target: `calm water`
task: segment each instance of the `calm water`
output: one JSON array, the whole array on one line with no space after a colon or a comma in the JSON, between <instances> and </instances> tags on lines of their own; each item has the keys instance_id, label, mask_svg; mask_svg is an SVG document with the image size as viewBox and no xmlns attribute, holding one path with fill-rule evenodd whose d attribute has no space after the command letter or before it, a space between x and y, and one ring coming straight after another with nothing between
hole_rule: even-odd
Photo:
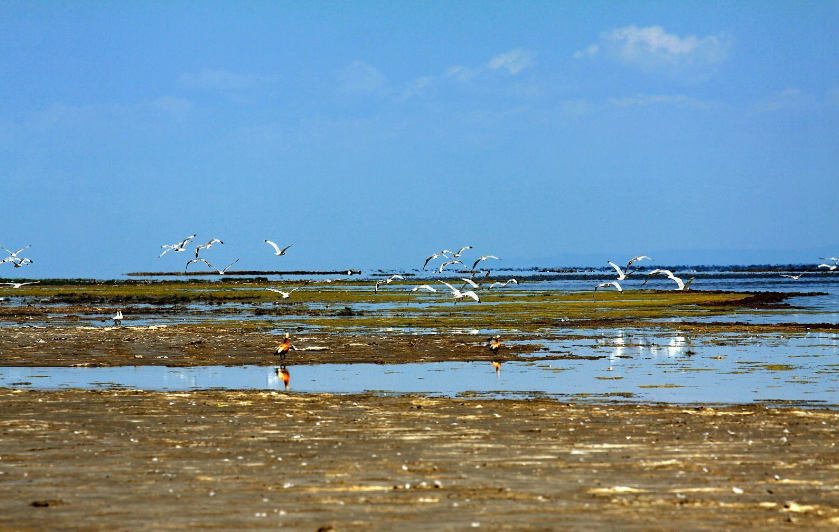
<instances>
[{"instance_id":1,"label":"calm water","mask_svg":"<svg viewBox=\"0 0 839 532\"><path fill-rule=\"evenodd\" d=\"M560 329L551 341L538 338L528 341L541 346L529 362L506 362L498 375L488 363L440 363L393 365L343 365L289 366L292 392L356 393L369 391L436 394L450 396L477 394L526 396L546 394L563 398L584 398L693 403L746 403L758 401L792 401L839 406L839 334L825 332L781 335L724 334L693 337L650 329L633 329L578 332ZM173 368L146 366L114 368L0 368L0 386L28 388L80 388L125 387L149 390L236 389L284 389L275 368L257 366L237 367ZM743 311L708 320L756 323L839 323L839 274L807 274L797 281L773 273L747 273L715 270L675 271L685 278L697 276L692 286L697 290L821 292L825 295L789 299L793 312ZM516 277L523 281L515 290L568 292L591 291L594 285L614 277L609 271L587 273L559 274L538 281L518 272L504 272L496 277ZM205 312L217 319L227 306L186 305L184 315L127 321L128 326L201 321ZM230 319L243 319L253 307L232 303ZM651 280L644 288L670 289L673 283L664 279ZM625 290L638 290L644 276L624 281ZM331 290L373 290L365 285L326 287ZM98 326L111 323L103 318L79 324ZM410 290L408 285L382 287L386 290ZM698 316L667 321L701 321L706 318ZM305 317L291 316L286 319L305 324ZM431 294L417 299L432 302L438 294ZM478 331L478 339L489 331ZM51 326L48 321L34 326ZM417 331L390 331L398 334ZM514 353L516 346L506 346Z\"/></svg>"},{"instance_id":2,"label":"calm water","mask_svg":"<svg viewBox=\"0 0 839 532\"><path fill-rule=\"evenodd\" d=\"M534 355L531 362L505 362L497 373L489 363L442 363L383 365L368 364L288 366L291 392L359 393L363 392L420 393L450 396L478 394L493 396L524 396L547 395L571 399L601 399L615 397L624 400L683 403L736 403L789 401L830 405L839 405L839 334L812 333L795 336L774 335L754 337L727 335L699 340L681 336L652 335L636 330L602 332L594 338L569 338L546 345L543 353ZM211 388L284 390L276 368L260 366L177 368L144 366L104 368L0 368L0 386L43 389L124 387L148 390L180 391ZM541 357L558 355L566 358L545 361Z\"/></svg>"}]
</instances>

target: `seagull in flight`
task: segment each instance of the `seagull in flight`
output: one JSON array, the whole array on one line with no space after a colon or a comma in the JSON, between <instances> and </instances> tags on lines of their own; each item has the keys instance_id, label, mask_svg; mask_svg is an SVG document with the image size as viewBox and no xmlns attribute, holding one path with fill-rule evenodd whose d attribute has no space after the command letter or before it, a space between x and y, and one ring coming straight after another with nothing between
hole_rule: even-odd
<instances>
[{"instance_id":1,"label":"seagull in flight","mask_svg":"<svg viewBox=\"0 0 839 532\"><path fill-rule=\"evenodd\" d=\"M599 284L595 287L595 293L596 295L596 291L600 288L607 288L611 286L615 288L619 292L623 293L623 290L621 286L618 282L619 281L613 281L611 282L607 282Z\"/></svg>"},{"instance_id":2,"label":"seagull in flight","mask_svg":"<svg viewBox=\"0 0 839 532\"><path fill-rule=\"evenodd\" d=\"M462 291L456 288L450 284L441 280L437 281L441 283L448 287L451 291L455 299L455 304L459 298L460 299L467 297L471 298L476 301L480 303L480 299L478 295L473 291Z\"/></svg>"},{"instance_id":3,"label":"seagull in flight","mask_svg":"<svg viewBox=\"0 0 839 532\"><path fill-rule=\"evenodd\" d=\"M206 259L199 257L197 257L197 251L196 253L196 258L190 260L186 263L184 272L186 273L187 270L189 265L196 262L203 262L209 266L207 267L212 267L206 260Z\"/></svg>"},{"instance_id":4,"label":"seagull in flight","mask_svg":"<svg viewBox=\"0 0 839 532\"><path fill-rule=\"evenodd\" d=\"M465 246L461 248L460 249L457 253L455 253L453 254L453 258L459 258L463 251L468 250L466 249L471 249L474 247L470 246Z\"/></svg>"},{"instance_id":5,"label":"seagull in flight","mask_svg":"<svg viewBox=\"0 0 839 532\"><path fill-rule=\"evenodd\" d=\"M394 274L387 278L388 279L383 279L376 281L375 287L375 291L377 294L378 290L378 289L381 284L389 284L396 279L404 280L403 276L396 274Z\"/></svg>"},{"instance_id":6,"label":"seagull in flight","mask_svg":"<svg viewBox=\"0 0 839 532\"><path fill-rule=\"evenodd\" d=\"M172 245L163 245L160 247L165 249L158 257L159 258L165 254L170 251L179 252L185 251L185 247L191 240L195 238L195 233L180 242L176 244Z\"/></svg>"},{"instance_id":7,"label":"seagull in flight","mask_svg":"<svg viewBox=\"0 0 839 532\"><path fill-rule=\"evenodd\" d=\"M513 278L510 278L512 279L508 279L506 282L500 283L502 282L497 282L493 283L490 287L490 289L497 287L497 286L504 287L511 283L516 285L519 284L517 280Z\"/></svg>"},{"instance_id":8,"label":"seagull in flight","mask_svg":"<svg viewBox=\"0 0 839 532\"><path fill-rule=\"evenodd\" d=\"M20 283L14 282L10 282L0 283L0 284L4 285L9 286L14 289L18 289L24 286L38 283L41 281L36 281L32 282L24 282Z\"/></svg>"},{"instance_id":9,"label":"seagull in flight","mask_svg":"<svg viewBox=\"0 0 839 532\"><path fill-rule=\"evenodd\" d=\"M479 288L479 284L474 281L470 278L462 278L460 279L464 281L464 284L462 288L468 285L474 289L478 289Z\"/></svg>"},{"instance_id":10,"label":"seagull in flight","mask_svg":"<svg viewBox=\"0 0 839 532\"><path fill-rule=\"evenodd\" d=\"M452 258L447 255L443 253L435 253L428 257L425 261L423 268L423 270L426 269L427 264L432 260L437 259L435 258L443 257L447 259Z\"/></svg>"},{"instance_id":11,"label":"seagull in flight","mask_svg":"<svg viewBox=\"0 0 839 532\"><path fill-rule=\"evenodd\" d=\"M805 274L812 270L807 269L803 272L796 274L798 275L782 274L779 276L783 277L790 278L794 280L798 280Z\"/></svg>"},{"instance_id":12,"label":"seagull in flight","mask_svg":"<svg viewBox=\"0 0 839 532\"><path fill-rule=\"evenodd\" d=\"M218 239L213 239L205 244L196 247L195 256L196 260L199 256L199 253L201 249L208 249L215 243L225 244L224 243L224 242Z\"/></svg>"},{"instance_id":13,"label":"seagull in flight","mask_svg":"<svg viewBox=\"0 0 839 532\"><path fill-rule=\"evenodd\" d=\"M224 275L230 267L237 263L240 259L237 259L231 263L221 270L211 264L205 260L204 261L209 267L216 270L219 275Z\"/></svg>"},{"instance_id":14,"label":"seagull in flight","mask_svg":"<svg viewBox=\"0 0 839 532\"><path fill-rule=\"evenodd\" d=\"M11 259L15 268L18 268L32 263L35 262L28 258L20 258L12 257Z\"/></svg>"},{"instance_id":15,"label":"seagull in flight","mask_svg":"<svg viewBox=\"0 0 839 532\"><path fill-rule=\"evenodd\" d=\"M449 265L457 263L459 263L465 266L465 265L462 261L458 260L450 260L452 261L447 261L442 264L441 265L438 272L442 274L444 268Z\"/></svg>"},{"instance_id":16,"label":"seagull in flight","mask_svg":"<svg viewBox=\"0 0 839 532\"><path fill-rule=\"evenodd\" d=\"M638 267L634 270L629 270L630 266L636 261L644 259L653 260L649 257L644 255L632 258L627 264L626 268L623 270L618 266L610 261L606 261L618 272L618 281L624 280L630 275L638 270Z\"/></svg>"},{"instance_id":17,"label":"seagull in flight","mask_svg":"<svg viewBox=\"0 0 839 532\"><path fill-rule=\"evenodd\" d=\"M471 269L472 270L474 270L478 263L488 259L493 259L500 260L499 258L493 255L486 255L479 257L474 263Z\"/></svg>"},{"instance_id":18,"label":"seagull in flight","mask_svg":"<svg viewBox=\"0 0 839 532\"><path fill-rule=\"evenodd\" d=\"M267 290L281 294L283 300L289 298L292 293L300 288L301 287L296 287L287 292L278 289L270 288L266 288Z\"/></svg>"},{"instance_id":19,"label":"seagull in flight","mask_svg":"<svg viewBox=\"0 0 839 532\"><path fill-rule=\"evenodd\" d=\"M682 291L688 289L691 283L694 279L694 277L685 282L680 278L676 276L669 270L656 269L650 272L644 282L641 286L643 286L648 281L650 276L658 274L664 275L672 281L676 282L678 291Z\"/></svg>"},{"instance_id":20,"label":"seagull in flight","mask_svg":"<svg viewBox=\"0 0 839 532\"><path fill-rule=\"evenodd\" d=\"M279 247L277 244L267 239L263 242L267 243L272 246L275 251L275 255L277 256L281 256L286 254L286 250L288 250L293 244L281 249Z\"/></svg>"},{"instance_id":21,"label":"seagull in flight","mask_svg":"<svg viewBox=\"0 0 839 532\"><path fill-rule=\"evenodd\" d=\"M24 250L32 246L28 245L24 247L14 252L13 252L9 250L4 247L0 247L0 249L2 249L8 253L9 253L10 258L16 258L18 254L19 253ZM9 258L5 259L3 260L9 260L7 259Z\"/></svg>"},{"instance_id":22,"label":"seagull in flight","mask_svg":"<svg viewBox=\"0 0 839 532\"><path fill-rule=\"evenodd\" d=\"M411 288L411 292L415 292L421 289L427 290L431 292L436 292L438 291L431 286L426 284L418 286L417 286L412 289Z\"/></svg>"}]
</instances>

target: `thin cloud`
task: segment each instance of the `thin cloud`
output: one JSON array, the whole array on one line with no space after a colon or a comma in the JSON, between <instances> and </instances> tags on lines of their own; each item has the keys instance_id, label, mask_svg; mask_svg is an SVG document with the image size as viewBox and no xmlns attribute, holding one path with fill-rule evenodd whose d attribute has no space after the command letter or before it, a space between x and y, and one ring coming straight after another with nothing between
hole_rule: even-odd
<instances>
[{"instance_id":1,"label":"thin cloud","mask_svg":"<svg viewBox=\"0 0 839 532\"><path fill-rule=\"evenodd\" d=\"M354 95L367 95L382 96L387 95L390 91L389 83L386 76L376 68L360 60L356 60L348 66L338 71L337 76L339 83L339 90L344 93Z\"/></svg>"},{"instance_id":2,"label":"thin cloud","mask_svg":"<svg viewBox=\"0 0 839 532\"><path fill-rule=\"evenodd\" d=\"M657 72L693 78L706 76L727 59L730 47L730 41L722 35L709 35L701 38L693 35L681 36L668 33L660 26L639 27L632 25L600 33L600 41L574 54L574 58L581 59L602 54L627 66L649 72Z\"/></svg>"},{"instance_id":3,"label":"thin cloud","mask_svg":"<svg viewBox=\"0 0 839 532\"><path fill-rule=\"evenodd\" d=\"M241 74L219 69L202 68L198 73L182 73L175 82L175 88L184 89L230 91L238 91L255 89L267 86L274 82L277 78L253 73Z\"/></svg>"},{"instance_id":4,"label":"thin cloud","mask_svg":"<svg viewBox=\"0 0 839 532\"><path fill-rule=\"evenodd\" d=\"M796 111L813 111L825 107L824 101L819 101L811 95L804 92L800 89L796 88L787 88L787 89L757 101L752 107L753 113L768 113L787 110Z\"/></svg>"},{"instance_id":5,"label":"thin cloud","mask_svg":"<svg viewBox=\"0 0 839 532\"><path fill-rule=\"evenodd\" d=\"M535 66L535 59L536 53L531 51L518 48L508 52L497 55L487 63L486 67L492 70L506 69L512 75L518 75L522 70Z\"/></svg>"},{"instance_id":6,"label":"thin cloud","mask_svg":"<svg viewBox=\"0 0 839 532\"><path fill-rule=\"evenodd\" d=\"M615 107L623 108L636 107L644 107L656 105L665 105L674 106L681 109L690 108L701 110L707 110L720 107L720 103L704 101L681 94L677 95L661 95L637 94L637 95L620 98L612 98L608 100L609 104Z\"/></svg>"},{"instance_id":7,"label":"thin cloud","mask_svg":"<svg viewBox=\"0 0 839 532\"><path fill-rule=\"evenodd\" d=\"M517 76L526 69L536 67L536 52L521 48L517 48L492 57L484 65L474 66L455 65L446 69L442 75L436 76L423 76L412 81L401 93L401 99L407 99L424 93L434 87L438 87L449 83L466 84L491 79L500 75ZM536 87L518 87L513 90L519 94L537 95L542 92Z\"/></svg>"}]
</instances>

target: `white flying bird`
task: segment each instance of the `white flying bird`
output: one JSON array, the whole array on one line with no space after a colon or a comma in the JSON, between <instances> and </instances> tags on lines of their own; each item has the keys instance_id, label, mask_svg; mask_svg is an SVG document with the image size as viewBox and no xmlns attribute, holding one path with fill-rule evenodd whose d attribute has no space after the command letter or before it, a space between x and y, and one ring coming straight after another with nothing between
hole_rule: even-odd
<instances>
[{"instance_id":1,"label":"white flying bird","mask_svg":"<svg viewBox=\"0 0 839 532\"><path fill-rule=\"evenodd\" d=\"M839 264L839 258L831 257L818 257L822 260L831 261L833 261L834 264Z\"/></svg>"},{"instance_id":2,"label":"white flying bird","mask_svg":"<svg viewBox=\"0 0 839 532\"><path fill-rule=\"evenodd\" d=\"M493 259L500 260L499 258L493 255L486 255L479 257L474 263L471 269L472 270L474 270L478 263L488 259Z\"/></svg>"},{"instance_id":3,"label":"white flying bird","mask_svg":"<svg viewBox=\"0 0 839 532\"><path fill-rule=\"evenodd\" d=\"M4 247L0 247L0 249L2 249L8 253L9 253L10 257L17 257L17 254L26 249L30 247L32 245L28 245L24 247L14 252L13 252L9 250Z\"/></svg>"},{"instance_id":4,"label":"white flying bird","mask_svg":"<svg viewBox=\"0 0 839 532\"><path fill-rule=\"evenodd\" d=\"M479 288L479 284L469 278L462 278L460 279L464 281L464 287L467 285L471 286L471 287L476 289Z\"/></svg>"},{"instance_id":5,"label":"white flying bird","mask_svg":"<svg viewBox=\"0 0 839 532\"><path fill-rule=\"evenodd\" d=\"M452 264L459 263L465 266L465 265L462 261L458 260L453 260L451 261L447 261L442 264L441 265L439 269L439 273L442 273L443 269L447 266Z\"/></svg>"},{"instance_id":6,"label":"white flying bird","mask_svg":"<svg viewBox=\"0 0 839 532\"><path fill-rule=\"evenodd\" d=\"M595 293L596 295L596 291L600 288L607 288L611 286L618 290L619 292L623 292L623 290L621 286L618 282L619 281L611 281L613 282L609 282L598 284L595 288Z\"/></svg>"},{"instance_id":7,"label":"white flying bird","mask_svg":"<svg viewBox=\"0 0 839 532\"><path fill-rule=\"evenodd\" d=\"M275 251L275 255L280 256L284 255L286 254L286 250L290 248L293 244L281 249L279 247L277 244L267 239L263 242L267 243L273 247Z\"/></svg>"},{"instance_id":8,"label":"white flying bird","mask_svg":"<svg viewBox=\"0 0 839 532\"><path fill-rule=\"evenodd\" d=\"M462 291L458 290L453 293L456 302L457 300L465 297L469 297L479 303L481 302L479 296L473 291Z\"/></svg>"},{"instance_id":9,"label":"white flying bird","mask_svg":"<svg viewBox=\"0 0 839 532\"><path fill-rule=\"evenodd\" d=\"M469 297L476 301L480 303L480 299L474 291L462 291L456 288L450 284L441 280L437 281L441 283L448 287L451 291L456 301L465 297Z\"/></svg>"},{"instance_id":10,"label":"white flying bird","mask_svg":"<svg viewBox=\"0 0 839 532\"><path fill-rule=\"evenodd\" d=\"M461 248L460 249L457 253L452 254L454 258L459 258L463 251L467 250L468 249L472 249L472 246L465 246Z\"/></svg>"},{"instance_id":11,"label":"white flying bird","mask_svg":"<svg viewBox=\"0 0 839 532\"><path fill-rule=\"evenodd\" d=\"M676 276L669 270L656 269L650 272L644 282L641 286L643 286L649 280L650 276L658 274L664 275L672 281L676 282L677 286L677 290L681 291L686 290L694 279L693 277L685 283L682 279Z\"/></svg>"},{"instance_id":12,"label":"white flying bird","mask_svg":"<svg viewBox=\"0 0 839 532\"><path fill-rule=\"evenodd\" d=\"M14 258L13 256L12 260L14 267L18 268L32 263L35 262L28 258Z\"/></svg>"},{"instance_id":13,"label":"white flying bird","mask_svg":"<svg viewBox=\"0 0 839 532\"><path fill-rule=\"evenodd\" d=\"M825 264L821 264L816 267L818 268L826 268L828 272L829 271L833 271L839 268L839 265L835 264L831 265Z\"/></svg>"},{"instance_id":14,"label":"white flying bird","mask_svg":"<svg viewBox=\"0 0 839 532\"><path fill-rule=\"evenodd\" d=\"M206 259L199 257L190 260L186 263L184 272L186 273L187 270L189 265L196 262L204 262L207 266L212 268L212 267L206 260Z\"/></svg>"},{"instance_id":15,"label":"white flying bird","mask_svg":"<svg viewBox=\"0 0 839 532\"><path fill-rule=\"evenodd\" d=\"M14 282L9 283L11 282L0 283L0 284L4 285L9 286L14 289L18 289L24 286L38 283L41 281L35 281L33 282L24 282L20 283Z\"/></svg>"},{"instance_id":16,"label":"white flying bird","mask_svg":"<svg viewBox=\"0 0 839 532\"><path fill-rule=\"evenodd\" d=\"M224 243L224 242L218 239L213 239L205 244L197 246L196 249L195 254L195 258L198 258L200 250L203 249L208 249L215 243L225 244Z\"/></svg>"},{"instance_id":17,"label":"white flying bird","mask_svg":"<svg viewBox=\"0 0 839 532\"><path fill-rule=\"evenodd\" d=\"M427 265L430 261L440 257L444 257L447 259L451 258L449 256L441 253L435 253L428 257L425 261L424 266L423 264L423 269L425 269Z\"/></svg>"},{"instance_id":18,"label":"white flying bird","mask_svg":"<svg viewBox=\"0 0 839 532\"><path fill-rule=\"evenodd\" d=\"M179 252L184 252L186 246L191 240L195 238L195 233L176 244L172 245L163 245L160 247L165 249L158 257L159 258L165 254L170 251Z\"/></svg>"},{"instance_id":19,"label":"white flying bird","mask_svg":"<svg viewBox=\"0 0 839 532\"><path fill-rule=\"evenodd\" d=\"M518 284L517 280L513 278L512 278L503 283L499 282L497 282L493 283L490 287L490 289L494 288L498 286L502 287L506 287L510 283L514 284Z\"/></svg>"},{"instance_id":20,"label":"white flying bird","mask_svg":"<svg viewBox=\"0 0 839 532\"><path fill-rule=\"evenodd\" d=\"M438 291L431 286L426 284L424 285L417 286L410 290L413 292L415 292L421 289L427 290L431 292L436 292Z\"/></svg>"},{"instance_id":21,"label":"white flying bird","mask_svg":"<svg viewBox=\"0 0 839 532\"><path fill-rule=\"evenodd\" d=\"M237 263L240 259L236 259L236 260L229 264L223 269L219 269L211 264L205 260L204 262L211 268L216 270L219 275L224 275L230 267Z\"/></svg>"},{"instance_id":22,"label":"white flying bird","mask_svg":"<svg viewBox=\"0 0 839 532\"><path fill-rule=\"evenodd\" d=\"M381 284L389 284L396 279L404 280L403 276L396 274L392 274L389 278L376 281L375 287L375 291L377 294L378 290L378 289Z\"/></svg>"},{"instance_id":23,"label":"white flying bird","mask_svg":"<svg viewBox=\"0 0 839 532\"><path fill-rule=\"evenodd\" d=\"M295 291L299 289L299 287L295 287L288 292L285 292L281 290L272 288L266 288L267 290L281 294L282 298L285 299L289 298L291 294Z\"/></svg>"},{"instance_id":24,"label":"white flying bird","mask_svg":"<svg viewBox=\"0 0 839 532\"><path fill-rule=\"evenodd\" d=\"M807 270L805 271L800 273L796 275L782 274L779 276L783 277L790 278L794 280L799 280L804 274L809 272L811 270Z\"/></svg>"},{"instance_id":25,"label":"white flying bird","mask_svg":"<svg viewBox=\"0 0 839 532\"><path fill-rule=\"evenodd\" d=\"M646 256L638 256L631 259L627 264L626 268L623 270L618 266L610 261L606 261L618 272L618 280L624 280L630 275L639 270L637 269L629 271L630 266L636 261L644 259L653 260Z\"/></svg>"}]
</instances>

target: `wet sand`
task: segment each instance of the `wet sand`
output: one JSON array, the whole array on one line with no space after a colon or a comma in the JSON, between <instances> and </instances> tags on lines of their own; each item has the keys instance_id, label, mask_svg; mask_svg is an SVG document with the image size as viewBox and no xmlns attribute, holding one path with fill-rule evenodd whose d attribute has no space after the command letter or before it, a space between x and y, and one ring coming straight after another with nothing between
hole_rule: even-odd
<instances>
[{"instance_id":1,"label":"wet sand","mask_svg":"<svg viewBox=\"0 0 839 532\"><path fill-rule=\"evenodd\" d=\"M278 392L25 391L2 389L0 397L0 530L312 530L496 530L835 530L839 525L839 453L835 447L839 416L836 411L754 406L706 407L606 404L567 404L549 400L470 400L420 397L306 395Z\"/></svg>"}]
</instances>

